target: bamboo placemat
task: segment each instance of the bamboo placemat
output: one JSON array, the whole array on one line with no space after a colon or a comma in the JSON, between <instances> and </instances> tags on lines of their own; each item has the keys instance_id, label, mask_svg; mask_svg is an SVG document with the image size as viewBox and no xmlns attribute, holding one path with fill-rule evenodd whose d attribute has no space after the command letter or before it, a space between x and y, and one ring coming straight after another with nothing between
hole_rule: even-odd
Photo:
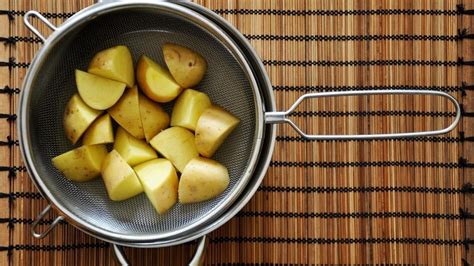
<instances>
[{"instance_id":1,"label":"bamboo placemat","mask_svg":"<svg viewBox=\"0 0 474 266\"><path fill-rule=\"evenodd\" d=\"M211 234L206 264L232 263L239 264L269 263L292 264L404 264L457 265L474 261L473 252L469 252L473 234L471 216L474 173L471 165L474 135L473 111L474 82L472 42L474 1L451 0L377 1L353 0L318 1L308 0L200 0L196 2L217 12L237 27L249 39L263 61L273 84L277 107L284 110L303 93L331 90L392 89L429 89L447 91L462 102L464 109L462 123L450 134L434 137L384 141L304 141L289 126L279 125L276 146L271 165L262 185L251 201L238 216ZM41 46L40 41L25 29L22 19L25 11L32 9L41 11L58 26L76 11L92 4L94 0L53 0L49 1L3 0L0 4L0 47L0 86L5 86L0 92L0 242L0 261L2 265L115 265L109 246L63 223L43 240L33 239L29 231L32 220L47 204L35 190L23 166L18 147L15 117L21 82L35 53ZM448 125L454 110L444 101L434 97L375 96L305 101L292 118L306 130L315 133L359 133L434 129ZM194 247L194 243L163 249L125 249L133 265L182 265L191 258Z\"/></svg>"}]
</instances>

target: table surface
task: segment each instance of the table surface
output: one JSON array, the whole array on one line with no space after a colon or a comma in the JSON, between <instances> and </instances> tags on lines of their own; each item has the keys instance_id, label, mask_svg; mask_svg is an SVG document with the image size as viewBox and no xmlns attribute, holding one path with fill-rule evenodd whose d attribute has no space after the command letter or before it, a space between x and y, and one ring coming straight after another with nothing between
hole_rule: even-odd
<instances>
[{"instance_id":1,"label":"table surface","mask_svg":"<svg viewBox=\"0 0 474 266\"><path fill-rule=\"evenodd\" d=\"M474 9L474 1L460 0L398 1L330 0L198 0L197 2L223 16L247 37L263 61L272 83L277 108L285 110L303 93L334 90L391 89L432 89L448 92L462 103L465 111L458 127L450 133L442 136L395 140L353 141L308 141L301 138L287 125L278 126L276 147L269 170L262 184L248 205L232 220L208 236L210 241L205 264L233 263L356 264L394 263L399 264L460 265L465 261L474 262L473 252L467 249L471 243L473 223L469 215L473 200L470 183L474 181L474 173L470 161L474 132L470 112L474 110L470 85L474 83L473 67L466 63L474 59L471 39L459 35L458 30L474 31L472 16L456 6L464 3L465 10ZM16 112L22 80L32 59L43 44L25 28L22 19L25 11L33 9L44 13L54 24L59 25L75 12L92 4L94 0L53 0L45 1L3 0L0 4L0 24L0 63L0 87L6 86L0 93L0 120L0 190L0 265L115 265L109 245L83 233L67 223L61 224L43 240L33 239L29 232L32 220L47 205L32 184L23 166L17 140L16 123L13 116ZM419 96L370 96L305 101L291 118L309 132L320 134L394 132L431 129L448 124L453 115L453 108L440 98ZM161 249L125 249L133 265L183 265L191 258L195 243ZM464 57L464 63L459 63L458 57ZM35 22L44 33L45 27Z\"/></svg>"}]
</instances>

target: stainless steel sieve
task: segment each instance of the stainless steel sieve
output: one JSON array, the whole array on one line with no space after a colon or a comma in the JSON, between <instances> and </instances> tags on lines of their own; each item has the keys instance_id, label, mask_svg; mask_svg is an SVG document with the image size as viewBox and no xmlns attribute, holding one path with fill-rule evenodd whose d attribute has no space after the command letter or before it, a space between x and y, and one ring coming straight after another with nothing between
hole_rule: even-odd
<instances>
[{"instance_id":1,"label":"stainless steel sieve","mask_svg":"<svg viewBox=\"0 0 474 266\"><path fill-rule=\"evenodd\" d=\"M109 1L96 4L81 11L56 28L37 12L31 11L25 15L25 23L45 44L36 55L25 78L19 108L19 131L21 150L31 178L42 194L51 204L36 219L32 229L34 237L44 237L64 216L72 224L89 234L109 242L132 247L156 247L173 245L196 239L217 228L234 215L248 200L258 186L268 166L275 138L273 123L288 123L304 137L312 139L363 139L412 137L447 133L455 127L460 118L460 107L456 100L447 93L432 91L369 91L316 93L303 95L287 112L276 112L270 83L261 63L250 46L232 26L208 10L191 3L183 1L172 3L161 1ZM161 44L165 42L172 42L187 46L201 53L209 61L209 70L199 89L209 94L212 100L241 118L241 124L216 155L216 159L226 165L229 169L231 180L229 187L220 197L204 203L189 205L176 205L167 215L157 215L143 195L124 202L116 203L109 200L101 179L84 184L67 181L51 164L51 158L74 147L64 137L62 122L63 109L70 96L75 92L74 68L86 69L89 60L96 52L111 46L122 44L130 48L135 60L144 52L162 64ZM427 94L445 97L453 103L456 109L456 115L451 125L444 129L435 131L369 135L309 135L303 132L287 117L305 98L374 94ZM35 229L42 216L50 210L52 205L61 215L43 233L37 233ZM35 15L54 31L47 39L28 21ZM203 238L200 247L201 255L204 245ZM118 245L114 246L120 257Z\"/></svg>"}]
</instances>

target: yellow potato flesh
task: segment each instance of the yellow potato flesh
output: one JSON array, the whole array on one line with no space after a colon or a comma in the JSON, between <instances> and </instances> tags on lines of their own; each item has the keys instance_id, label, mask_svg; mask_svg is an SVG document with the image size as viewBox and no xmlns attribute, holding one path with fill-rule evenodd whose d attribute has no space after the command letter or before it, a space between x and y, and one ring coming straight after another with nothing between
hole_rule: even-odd
<instances>
[{"instance_id":1,"label":"yellow potato flesh","mask_svg":"<svg viewBox=\"0 0 474 266\"><path fill-rule=\"evenodd\" d=\"M183 171L187 163L192 159L199 156L194 141L194 134L188 130L180 127L172 127L163 131L154 137L150 142L151 146L157 150L161 154L166 158L172 162L179 172Z\"/></svg>"},{"instance_id":2,"label":"yellow potato flesh","mask_svg":"<svg viewBox=\"0 0 474 266\"><path fill-rule=\"evenodd\" d=\"M103 162L101 171L104 182L110 199L114 201L120 201L128 199L137 195L143 192L143 188L138 178L133 170L120 155L117 151L113 150L105 157Z\"/></svg>"},{"instance_id":3,"label":"yellow potato flesh","mask_svg":"<svg viewBox=\"0 0 474 266\"><path fill-rule=\"evenodd\" d=\"M100 51L92 59L88 68L88 72L106 78L121 82L127 84L127 87L131 88L135 85L135 80L133 63L133 59L131 54L129 50L126 46L120 45Z\"/></svg>"},{"instance_id":4,"label":"yellow potato flesh","mask_svg":"<svg viewBox=\"0 0 474 266\"><path fill-rule=\"evenodd\" d=\"M145 137L140 117L139 100L139 93L137 87L135 87L128 89L116 104L112 108L108 109L108 112L111 116L119 125L136 138L141 139Z\"/></svg>"},{"instance_id":5,"label":"yellow potato flesh","mask_svg":"<svg viewBox=\"0 0 474 266\"><path fill-rule=\"evenodd\" d=\"M208 96L204 93L194 90L190 89L186 89L178 98L174 106L172 111L171 122L171 126L178 126L186 128L194 131L196 127L197 122L199 118L204 111L211 106L211 102Z\"/></svg>"},{"instance_id":6,"label":"yellow potato flesh","mask_svg":"<svg viewBox=\"0 0 474 266\"><path fill-rule=\"evenodd\" d=\"M174 80L169 71L156 63L146 56L142 56L139 60L137 67L137 81L144 94L154 101L163 103L171 101L177 97L181 93L182 89Z\"/></svg>"},{"instance_id":7,"label":"yellow potato flesh","mask_svg":"<svg viewBox=\"0 0 474 266\"><path fill-rule=\"evenodd\" d=\"M189 203L194 203L208 200L214 198L222 193L229 185L229 176L227 168L221 164L213 160L204 158L195 158L188 163L181 175L178 189L179 201L184 204Z\"/></svg>"},{"instance_id":8,"label":"yellow potato flesh","mask_svg":"<svg viewBox=\"0 0 474 266\"><path fill-rule=\"evenodd\" d=\"M191 88L199 84L199 83L203 78L207 70L207 63L205 59L199 54L189 48L174 44L167 44L163 45L163 53L166 64L171 74L179 85L184 88Z\"/></svg>"},{"instance_id":9,"label":"yellow potato flesh","mask_svg":"<svg viewBox=\"0 0 474 266\"><path fill-rule=\"evenodd\" d=\"M119 127L117 130L114 146L114 148L129 165L133 166L152 159L157 158L156 151L145 142L145 141L137 139L121 128Z\"/></svg>"},{"instance_id":10,"label":"yellow potato flesh","mask_svg":"<svg viewBox=\"0 0 474 266\"><path fill-rule=\"evenodd\" d=\"M83 137L83 144L86 145L102 144L109 143L113 143L114 141L113 130L112 125L112 121L109 114L105 114L94 121L92 125L89 127Z\"/></svg>"},{"instance_id":11,"label":"yellow potato flesh","mask_svg":"<svg viewBox=\"0 0 474 266\"><path fill-rule=\"evenodd\" d=\"M163 214L164 213L174 206L177 201L178 195L178 179L176 171L171 162L165 159L155 159L133 167L141 183L148 198L158 213Z\"/></svg>"},{"instance_id":12,"label":"yellow potato flesh","mask_svg":"<svg viewBox=\"0 0 474 266\"><path fill-rule=\"evenodd\" d=\"M197 122L195 133L196 134L195 141L198 152L203 156L208 158L212 157L217 150L234 129L236 128L240 121L239 119L227 111L217 106L212 106L204 111Z\"/></svg>"},{"instance_id":13,"label":"yellow potato flesh","mask_svg":"<svg viewBox=\"0 0 474 266\"><path fill-rule=\"evenodd\" d=\"M168 114L156 103L150 100L146 97L142 95L139 95L139 101L140 115L145 137L148 142L156 135L160 132L168 127L170 122L170 118Z\"/></svg>"},{"instance_id":14,"label":"yellow potato flesh","mask_svg":"<svg viewBox=\"0 0 474 266\"><path fill-rule=\"evenodd\" d=\"M105 145L89 145L87 146L83 146L67 152L53 158L52 161L53 165L68 179L73 181L82 182L88 181L100 175L101 165L107 154L107 150Z\"/></svg>"},{"instance_id":15,"label":"yellow potato flesh","mask_svg":"<svg viewBox=\"0 0 474 266\"><path fill-rule=\"evenodd\" d=\"M66 134L66 137L70 140L72 144L75 144L87 129L102 112L91 108L87 105L83 101L78 94L74 94L71 98L67 104L65 110L63 118L64 129Z\"/></svg>"},{"instance_id":16,"label":"yellow potato flesh","mask_svg":"<svg viewBox=\"0 0 474 266\"><path fill-rule=\"evenodd\" d=\"M75 71L76 80L76 84L79 94L86 104L93 108L97 110L104 110L109 108L115 104L119 100L123 93L126 87L126 84L102 77L78 70Z\"/></svg>"}]
</instances>

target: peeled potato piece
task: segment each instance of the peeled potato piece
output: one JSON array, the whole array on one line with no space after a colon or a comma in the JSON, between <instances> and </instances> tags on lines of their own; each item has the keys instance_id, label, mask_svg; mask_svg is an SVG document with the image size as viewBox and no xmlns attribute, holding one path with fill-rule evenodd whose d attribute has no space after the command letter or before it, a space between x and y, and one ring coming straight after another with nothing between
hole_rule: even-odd
<instances>
[{"instance_id":1,"label":"peeled potato piece","mask_svg":"<svg viewBox=\"0 0 474 266\"><path fill-rule=\"evenodd\" d=\"M172 111L171 122L171 126L178 126L186 128L193 131L195 130L197 122L202 113L209 107L211 106L211 102L208 96L204 93L191 89L186 89L178 98L174 106Z\"/></svg>"},{"instance_id":2,"label":"peeled potato piece","mask_svg":"<svg viewBox=\"0 0 474 266\"><path fill-rule=\"evenodd\" d=\"M195 132L196 136L195 141L198 152L203 156L208 158L212 157L217 150L234 129L236 128L240 121L241 120L222 108L217 106L212 106L204 111L200 117L197 123Z\"/></svg>"},{"instance_id":3,"label":"peeled potato piece","mask_svg":"<svg viewBox=\"0 0 474 266\"><path fill-rule=\"evenodd\" d=\"M154 137L150 142L151 146L157 150L161 154L166 158L172 162L179 172L182 172L187 163L192 159L199 156L194 141L194 134L188 130L180 127L172 127L163 131Z\"/></svg>"},{"instance_id":4,"label":"peeled potato piece","mask_svg":"<svg viewBox=\"0 0 474 266\"><path fill-rule=\"evenodd\" d=\"M120 45L118 46L112 47L101 51L96 54L91 61L88 68L88 72L96 75L117 81L124 83L130 88L134 87L135 81L133 62L133 58L129 50L126 46Z\"/></svg>"},{"instance_id":5,"label":"peeled potato piece","mask_svg":"<svg viewBox=\"0 0 474 266\"><path fill-rule=\"evenodd\" d=\"M116 134L116 140L114 144L114 148L129 165L133 166L152 159L157 158L156 151L145 142L145 141L137 139L121 128L119 127Z\"/></svg>"},{"instance_id":6,"label":"peeled potato piece","mask_svg":"<svg viewBox=\"0 0 474 266\"><path fill-rule=\"evenodd\" d=\"M144 55L139 58L137 69L137 81L144 94L154 101L162 103L168 102L173 100L181 93L182 89L180 85L178 85L167 69L159 65L149 58Z\"/></svg>"},{"instance_id":7,"label":"peeled potato piece","mask_svg":"<svg viewBox=\"0 0 474 266\"><path fill-rule=\"evenodd\" d=\"M108 79L79 70L75 71L76 80L76 84L79 94L86 104L93 108L97 110L104 110L109 108L115 104L119 100L123 93L127 84Z\"/></svg>"},{"instance_id":8,"label":"peeled potato piece","mask_svg":"<svg viewBox=\"0 0 474 266\"><path fill-rule=\"evenodd\" d=\"M74 94L68 102L65 109L63 120L64 128L66 135L66 137L70 140L72 144L76 143L82 135L93 122L102 112L91 108L85 103L78 94Z\"/></svg>"},{"instance_id":9,"label":"peeled potato piece","mask_svg":"<svg viewBox=\"0 0 474 266\"><path fill-rule=\"evenodd\" d=\"M113 143L114 141L113 130L112 125L112 121L109 114L105 114L94 121L93 123L87 130L83 137L83 144L86 145Z\"/></svg>"},{"instance_id":10,"label":"peeled potato piece","mask_svg":"<svg viewBox=\"0 0 474 266\"><path fill-rule=\"evenodd\" d=\"M207 70L207 63L205 59L199 54L192 50L186 47L175 44L168 43L163 45L163 53L166 64L171 74L179 85L184 88L190 88L196 86L203 78Z\"/></svg>"},{"instance_id":11,"label":"peeled potato piece","mask_svg":"<svg viewBox=\"0 0 474 266\"><path fill-rule=\"evenodd\" d=\"M86 145L67 152L53 158L52 161L53 165L68 179L73 181L82 182L88 181L100 175L101 165L107 154L107 150L105 145Z\"/></svg>"},{"instance_id":12,"label":"peeled potato piece","mask_svg":"<svg viewBox=\"0 0 474 266\"><path fill-rule=\"evenodd\" d=\"M128 199L137 195L143 192L143 188L137 176L134 171L126 162L120 155L117 151L113 150L105 157L102 166L101 171L104 182L110 199L114 201L120 201Z\"/></svg>"},{"instance_id":13,"label":"peeled potato piece","mask_svg":"<svg viewBox=\"0 0 474 266\"><path fill-rule=\"evenodd\" d=\"M162 214L169 210L177 202L178 194L178 178L175 169L170 161L165 159L155 159L141 164L134 167L134 169L140 180L146 195L158 213Z\"/></svg>"},{"instance_id":14,"label":"peeled potato piece","mask_svg":"<svg viewBox=\"0 0 474 266\"><path fill-rule=\"evenodd\" d=\"M145 138L144 132L140 117L139 100L139 93L137 87L135 87L128 89L116 104L112 108L108 109L108 112L117 123L128 132L135 137L139 139Z\"/></svg>"},{"instance_id":15,"label":"peeled potato piece","mask_svg":"<svg viewBox=\"0 0 474 266\"><path fill-rule=\"evenodd\" d=\"M191 160L186 166L180 178L178 191L179 197L179 201L184 204L189 203L193 203L205 201L214 198L222 193L229 185L229 176L227 168L221 164L213 160L199 157Z\"/></svg>"},{"instance_id":16,"label":"peeled potato piece","mask_svg":"<svg viewBox=\"0 0 474 266\"><path fill-rule=\"evenodd\" d=\"M140 115L145 137L148 142L156 135L161 131L167 128L170 122L170 118L168 114L162 109L160 105L150 100L146 97L140 94L139 97L139 101Z\"/></svg>"}]
</instances>

